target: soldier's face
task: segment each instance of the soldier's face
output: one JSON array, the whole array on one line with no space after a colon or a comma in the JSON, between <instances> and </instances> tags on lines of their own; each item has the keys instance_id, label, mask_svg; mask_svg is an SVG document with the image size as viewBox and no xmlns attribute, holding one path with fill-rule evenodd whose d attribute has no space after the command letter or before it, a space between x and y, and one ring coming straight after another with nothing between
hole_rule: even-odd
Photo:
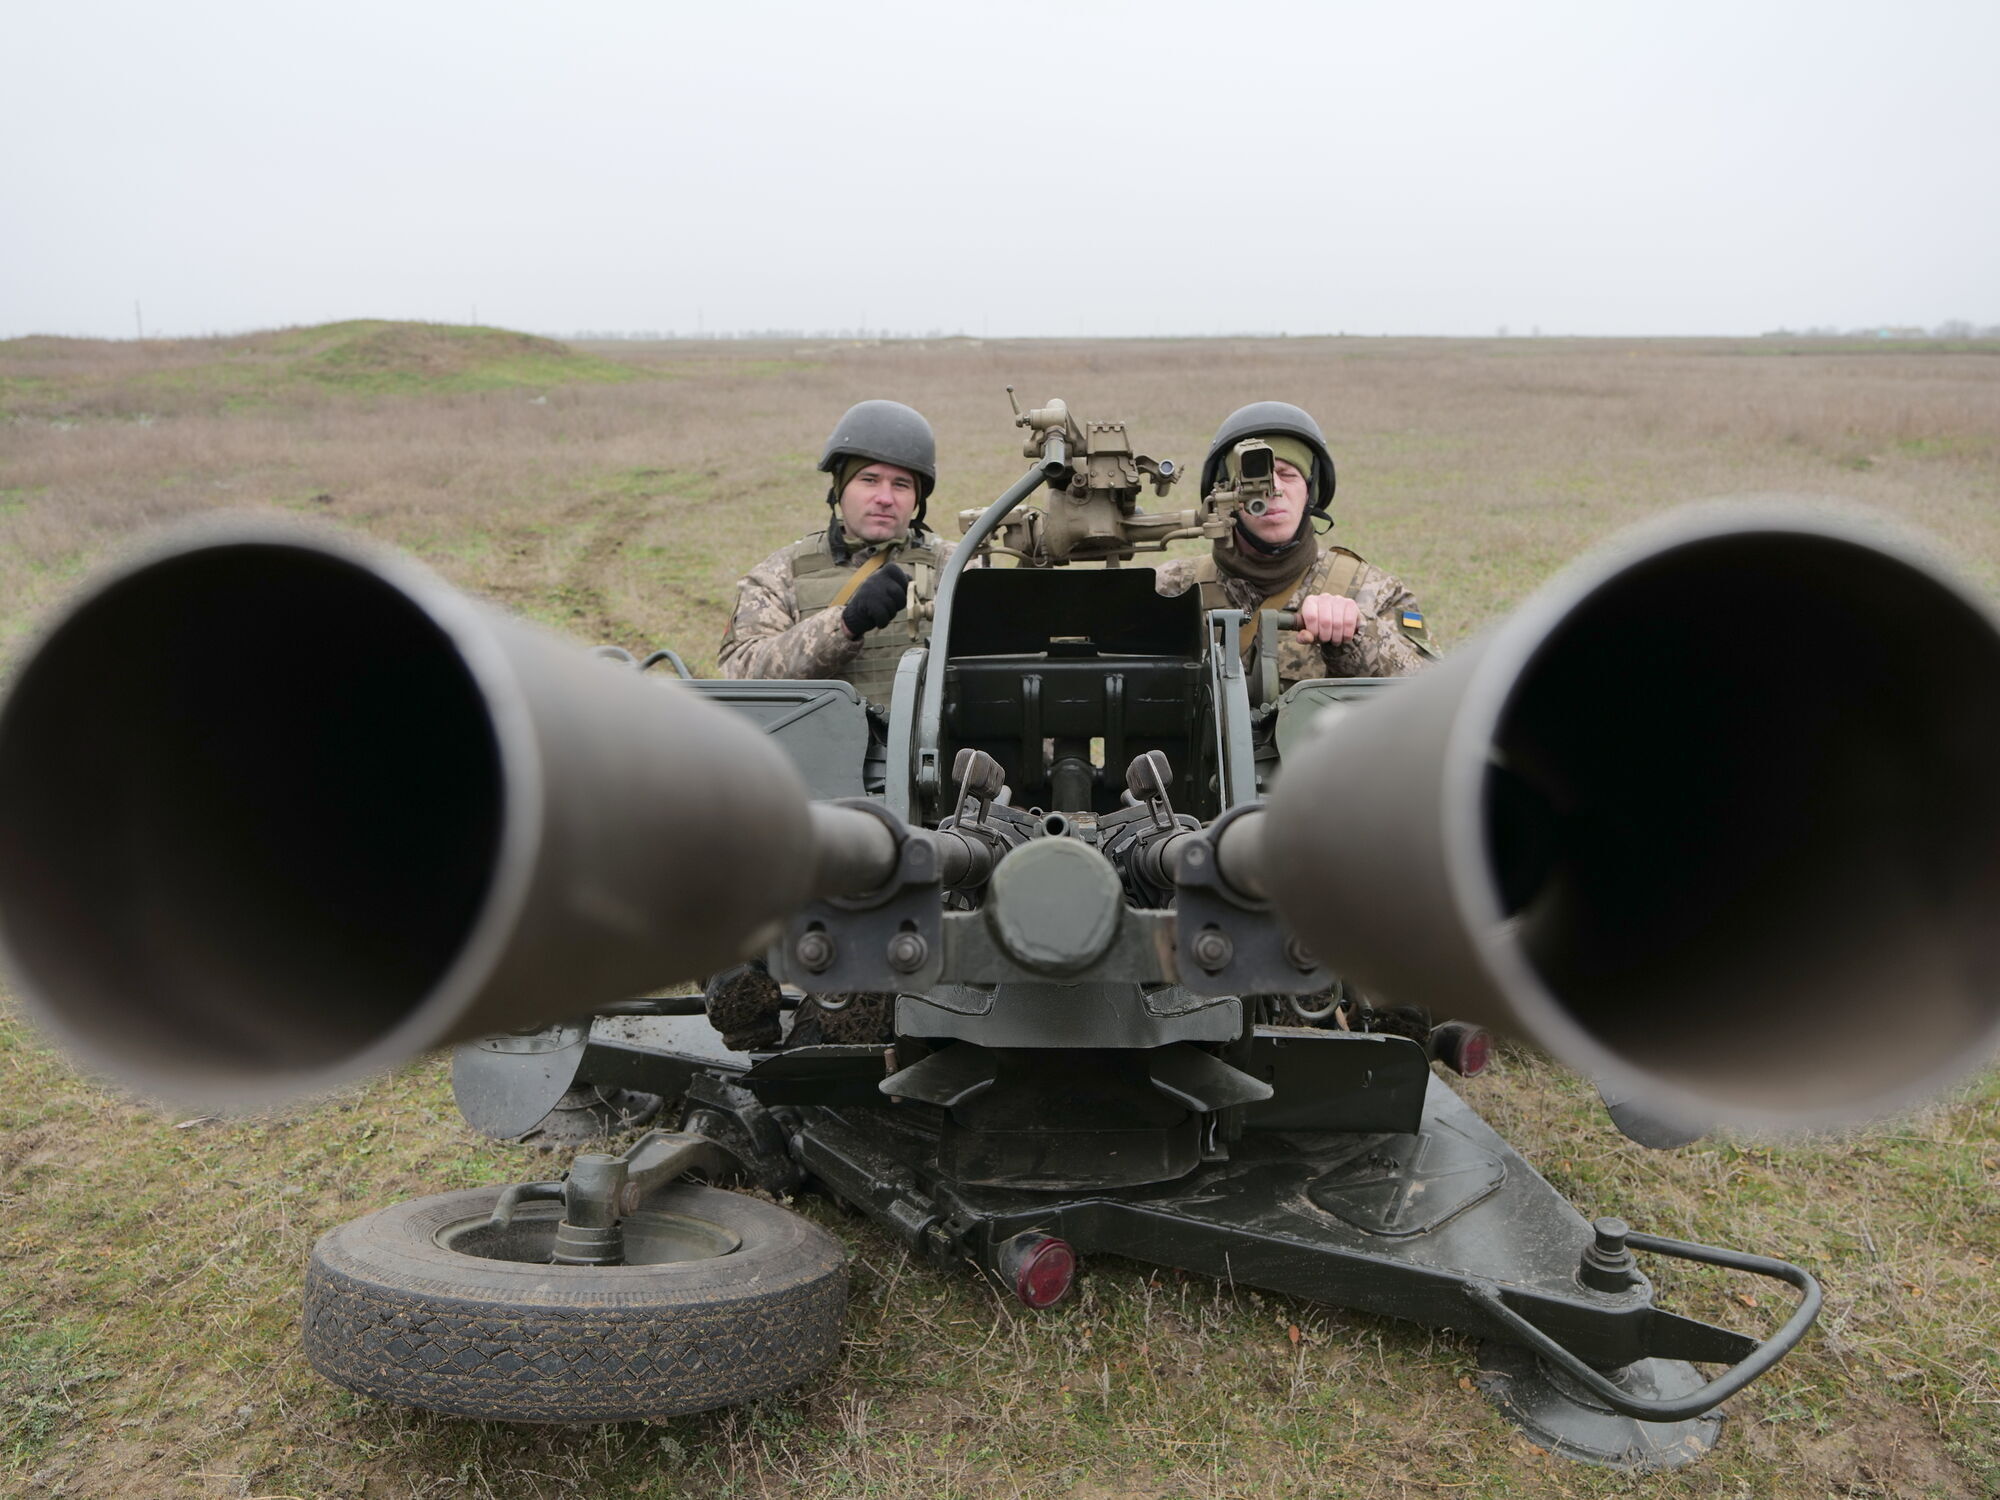
<instances>
[{"instance_id":1,"label":"soldier's face","mask_svg":"<svg viewBox=\"0 0 2000 1500\"><path fill-rule=\"evenodd\" d=\"M1243 515L1241 519L1247 529L1262 542L1275 544L1289 540L1297 530L1309 500L1309 481L1293 464L1281 459L1273 459L1273 480L1275 493L1262 516Z\"/></svg>"},{"instance_id":2,"label":"soldier's face","mask_svg":"<svg viewBox=\"0 0 2000 1500\"><path fill-rule=\"evenodd\" d=\"M839 497L843 523L850 534L866 542L881 542L906 531L918 501L917 477L910 471L884 463L873 463L860 470L848 483Z\"/></svg>"}]
</instances>

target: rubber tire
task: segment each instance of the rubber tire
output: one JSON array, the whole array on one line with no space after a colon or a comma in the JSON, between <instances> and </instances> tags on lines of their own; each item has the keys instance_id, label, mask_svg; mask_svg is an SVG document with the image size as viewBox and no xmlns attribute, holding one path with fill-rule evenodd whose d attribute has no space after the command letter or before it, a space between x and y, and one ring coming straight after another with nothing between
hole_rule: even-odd
<instances>
[{"instance_id":1,"label":"rubber tire","mask_svg":"<svg viewBox=\"0 0 2000 1500\"><path fill-rule=\"evenodd\" d=\"M827 1366L838 1351L846 1291L845 1254L837 1241L802 1217L774 1204L705 1186L678 1183L649 1199L647 1207L709 1221L741 1236L738 1249L714 1258L641 1266L577 1267L489 1259L446 1248L433 1238L446 1225L490 1213L501 1188L489 1187L408 1200L322 1235L309 1261L304 1294L304 1348L311 1367L335 1383L384 1400L464 1417L531 1422L596 1422L658 1418L743 1402L799 1385Z\"/></svg>"}]
</instances>

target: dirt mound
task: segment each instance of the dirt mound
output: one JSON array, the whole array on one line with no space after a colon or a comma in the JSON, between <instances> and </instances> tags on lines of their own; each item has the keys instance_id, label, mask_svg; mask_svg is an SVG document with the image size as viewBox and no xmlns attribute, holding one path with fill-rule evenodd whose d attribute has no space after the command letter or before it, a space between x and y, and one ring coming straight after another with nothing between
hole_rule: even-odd
<instances>
[{"instance_id":1,"label":"dirt mound","mask_svg":"<svg viewBox=\"0 0 2000 1500\"><path fill-rule=\"evenodd\" d=\"M259 334L238 341L245 353L276 355L286 360L297 375L327 384L373 390L436 388L460 390L627 379L633 374L627 367L590 355L579 354L560 341L500 328L408 322L365 320Z\"/></svg>"},{"instance_id":2,"label":"dirt mound","mask_svg":"<svg viewBox=\"0 0 2000 1500\"><path fill-rule=\"evenodd\" d=\"M320 399L327 390L376 395L443 393L619 382L642 376L632 365L576 351L560 341L500 328L379 320L358 320L237 335L182 339L94 340L37 335L0 342L0 413L55 418L170 414Z\"/></svg>"}]
</instances>

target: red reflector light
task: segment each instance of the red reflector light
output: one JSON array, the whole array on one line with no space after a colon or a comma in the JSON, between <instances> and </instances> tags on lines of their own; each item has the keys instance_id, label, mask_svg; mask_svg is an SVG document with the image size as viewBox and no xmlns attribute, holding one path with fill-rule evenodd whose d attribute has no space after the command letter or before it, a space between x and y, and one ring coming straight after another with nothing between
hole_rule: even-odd
<instances>
[{"instance_id":1,"label":"red reflector light","mask_svg":"<svg viewBox=\"0 0 2000 1500\"><path fill-rule=\"evenodd\" d=\"M1461 1050L1457 1070L1463 1076L1473 1076L1483 1071L1490 1060L1491 1037L1481 1029L1468 1038Z\"/></svg>"},{"instance_id":2,"label":"red reflector light","mask_svg":"<svg viewBox=\"0 0 2000 1500\"><path fill-rule=\"evenodd\" d=\"M1447 1022L1432 1030L1430 1048L1433 1057L1459 1076L1468 1077L1476 1076L1486 1068L1491 1058L1492 1038L1483 1028L1463 1022Z\"/></svg>"},{"instance_id":3,"label":"red reflector light","mask_svg":"<svg viewBox=\"0 0 2000 1500\"><path fill-rule=\"evenodd\" d=\"M1026 1306L1039 1309L1053 1305L1066 1294L1073 1280L1076 1267L1076 1254L1068 1243L1058 1238L1030 1232L1016 1236L1001 1247L1000 1268L1019 1300Z\"/></svg>"},{"instance_id":4,"label":"red reflector light","mask_svg":"<svg viewBox=\"0 0 2000 1500\"><path fill-rule=\"evenodd\" d=\"M1074 1251L1066 1242L1051 1238L1044 1241L1026 1260L1016 1275L1015 1290L1021 1301L1028 1306L1038 1308L1050 1306L1062 1298L1070 1287L1075 1271Z\"/></svg>"}]
</instances>

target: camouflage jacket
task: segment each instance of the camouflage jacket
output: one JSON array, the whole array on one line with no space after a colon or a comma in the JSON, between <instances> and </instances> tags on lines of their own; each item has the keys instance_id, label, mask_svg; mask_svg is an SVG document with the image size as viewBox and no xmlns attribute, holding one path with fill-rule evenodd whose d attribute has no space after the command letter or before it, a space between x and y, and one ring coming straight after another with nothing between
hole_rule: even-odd
<instances>
[{"instance_id":1,"label":"camouflage jacket","mask_svg":"<svg viewBox=\"0 0 2000 1500\"><path fill-rule=\"evenodd\" d=\"M927 532L922 546L894 542L854 546L844 561L833 560L823 530L772 553L740 580L731 620L718 652L718 667L723 678L842 679L852 681L865 696L887 701L885 671L892 677L895 658L917 638L907 612L859 641L849 636L832 601L836 588L891 545L898 548L894 559L914 575L941 566L954 544Z\"/></svg>"},{"instance_id":2,"label":"camouflage jacket","mask_svg":"<svg viewBox=\"0 0 2000 1500\"><path fill-rule=\"evenodd\" d=\"M1305 574L1285 598L1267 607L1295 612L1309 594L1339 592L1355 599L1361 611L1360 626L1354 639L1337 648L1300 640L1296 631L1282 632L1279 649L1279 675L1282 688L1313 678L1381 677L1406 675L1422 668L1436 657L1423 616L1413 595L1400 581L1346 549L1320 544ZM1163 595L1177 595L1200 585L1211 593L1211 608L1238 608L1253 615L1266 605L1265 585L1219 569L1210 557L1171 559L1156 568L1156 589ZM1327 579L1351 572L1353 577L1344 587L1328 588Z\"/></svg>"}]
</instances>

